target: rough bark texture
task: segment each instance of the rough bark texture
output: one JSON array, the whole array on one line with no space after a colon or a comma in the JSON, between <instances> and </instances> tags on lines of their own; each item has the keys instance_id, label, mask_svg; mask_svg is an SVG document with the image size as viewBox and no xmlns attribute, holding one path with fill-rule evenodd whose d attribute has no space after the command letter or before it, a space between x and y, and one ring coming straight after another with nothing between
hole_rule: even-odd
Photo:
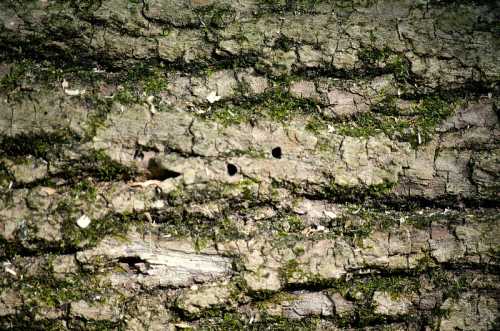
<instances>
[{"instance_id":1,"label":"rough bark texture","mask_svg":"<svg viewBox=\"0 0 500 331\"><path fill-rule=\"evenodd\" d=\"M332 1L310 0L189 0L15 1L0 1L0 329L153 330L199 329L220 330L387 330L492 330L499 327L500 291L500 228L499 205L500 7L497 1L379 0Z\"/></svg>"}]
</instances>

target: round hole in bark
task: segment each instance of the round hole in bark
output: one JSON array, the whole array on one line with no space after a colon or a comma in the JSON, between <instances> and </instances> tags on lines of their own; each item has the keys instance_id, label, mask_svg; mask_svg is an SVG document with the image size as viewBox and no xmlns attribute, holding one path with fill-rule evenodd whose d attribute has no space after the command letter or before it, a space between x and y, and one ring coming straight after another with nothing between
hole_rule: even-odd
<instances>
[{"instance_id":1,"label":"round hole in bark","mask_svg":"<svg viewBox=\"0 0 500 331\"><path fill-rule=\"evenodd\" d=\"M152 158L153 159L150 159L148 163L149 179L153 179L160 180L162 181L170 178L174 178L178 177L183 174L178 172L163 168L162 166L156 159Z\"/></svg>"},{"instance_id":2,"label":"round hole in bark","mask_svg":"<svg viewBox=\"0 0 500 331\"><path fill-rule=\"evenodd\" d=\"M238 170L236 166L234 164L228 163L227 166L227 171L230 176L235 176L233 175L237 174Z\"/></svg>"},{"instance_id":3,"label":"round hole in bark","mask_svg":"<svg viewBox=\"0 0 500 331\"><path fill-rule=\"evenodd\" d=\"M282 151L281 147L276 147L272 149L272 155L274 158L281 159L282 155Z\"/></svg>"}]
</instances>

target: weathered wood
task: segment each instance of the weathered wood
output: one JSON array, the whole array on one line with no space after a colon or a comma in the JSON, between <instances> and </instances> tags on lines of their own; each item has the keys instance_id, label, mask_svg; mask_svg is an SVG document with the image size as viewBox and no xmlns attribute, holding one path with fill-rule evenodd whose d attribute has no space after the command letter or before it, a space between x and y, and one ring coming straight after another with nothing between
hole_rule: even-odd
<instances>
[{"instance_id":1,"label":"weathered wood","mask_svg":"<svg viewBox=\"0 0 500 331\"><path fill-rule=\"evenodd\" d=\"M0 2L0 329L80 329L173 330L185 328L217 330L331 330L344 329L379 330L492 330L499 326L499 157L500 6L493 1L425 1L383 0L355 1L167 1L102 1L4 1Z\"/></svg>"}]
</instances>

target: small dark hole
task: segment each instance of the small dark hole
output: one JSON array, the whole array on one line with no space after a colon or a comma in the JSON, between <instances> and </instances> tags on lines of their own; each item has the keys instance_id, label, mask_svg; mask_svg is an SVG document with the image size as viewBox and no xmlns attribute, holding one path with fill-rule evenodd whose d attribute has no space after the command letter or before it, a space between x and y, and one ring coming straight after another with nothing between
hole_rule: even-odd
<instances>
[{"instance_id":1,"label":"small dark hole","mask_svg":"<svg viewBox=\"0 0 500 331\"><path fill-rule=\"evenodd\" d=\"M174 178L181 176L181 173L165 169L161 169L161 170L153 175L153 179L162 180L162 181L167 179Z\"/></svg>"},{"instance_id":2,"label":"small dark hole","mask_svg":"<svg viewBox=\"0 0 500 331\"><path fill-rule=\"evenodd\" d=\"M134 272L139 274L142 273L140 265L146 263L147 261L141 259L141 258L133 256L128 256L130 257L123 257L118 259L118 262L121 263L128 264L129 268Z\"/></svg>"},{"instance_id":3,"label":"small dark hole","mask_svg":"<svg viewBox=\"0 0 500 331\"><path fill-rule=\"evenodd\" d=\"M162 180L162 181L170 178L174 178L178 177L183 174L170 170L162 168L160 164L159 165L155 159L151 159L148 163L149 176L147 176L151 179Z\"/></svg>"},{"instance_id":4,"label":"small dark hole","mask_svg":"<svg viewBox=\"0 0 500 331\"><path fill-rule=\"evenodd\" d=\"M281 159L282 155L282 151L281 147L276 147L272 149L272 155L274 158Z\"/></svg>"},{"instance_id":5,"label":"small dark hole","mask_svg":"<svg viewBox=\"0 0 500 331\"><path fill-rule=\"evenodd\" d=\"M230 176L234 176L237 172L238 171L237 167L233 164L229 163L228 165L227 163L227 171Z\"/></svg>"},{"instance_id":6,"label":"small dark hole","mask_svg":"<svg viewBox=\"0 0 500 331\"><path fill-rule=\"evenodd\" d=\"M135 256L128 256L126 257L122 257L118 259L118 262L128 264L129 266L133 266L138 263L143 263L147 261Z\"/></svg>"}]
</instances>

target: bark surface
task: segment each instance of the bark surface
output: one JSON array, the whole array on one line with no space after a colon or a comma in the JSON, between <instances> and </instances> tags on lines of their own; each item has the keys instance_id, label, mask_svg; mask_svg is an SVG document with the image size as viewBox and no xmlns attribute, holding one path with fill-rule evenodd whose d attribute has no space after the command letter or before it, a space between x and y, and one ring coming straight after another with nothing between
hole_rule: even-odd
<instances>
[{"instance_id":1,"label":"bark surface","mask_svg":"<svg viewBox=\"0 0 500 331\"><path fill-rule=\"evenodd\" d=\"M87 330L388 330L493 330L499 328L500 290L500 122L500 5L497 1L313 0L184 0L20 1L2 0L0 10L0 329Z\"/></svg>"}]
</instances>

